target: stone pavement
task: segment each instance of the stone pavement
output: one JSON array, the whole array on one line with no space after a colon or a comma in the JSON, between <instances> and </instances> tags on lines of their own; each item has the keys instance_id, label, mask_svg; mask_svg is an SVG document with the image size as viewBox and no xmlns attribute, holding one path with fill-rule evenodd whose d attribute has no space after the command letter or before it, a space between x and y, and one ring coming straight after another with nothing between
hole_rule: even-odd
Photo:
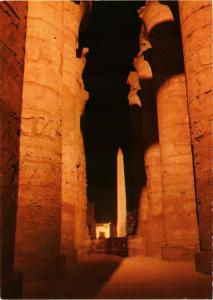
<instances>
[{"instance_id":1,"label":"stone pavement","mask_svg":"<svg viewBox=\"0 0 213 300\"><path fill-rule=\"evenodd\" d=\"M167 262L151 257L132 257L123 259L114 255L98 254L92 254L86 258L81 263L73 265L67 272L64 277L58 280L52 280L40 282L24 282L24 299L104 299L177 299L181 298L198 299L211 299L211 276L205 275L195 272L193 263L189 262Z\"/></svg>"}]
</instances>

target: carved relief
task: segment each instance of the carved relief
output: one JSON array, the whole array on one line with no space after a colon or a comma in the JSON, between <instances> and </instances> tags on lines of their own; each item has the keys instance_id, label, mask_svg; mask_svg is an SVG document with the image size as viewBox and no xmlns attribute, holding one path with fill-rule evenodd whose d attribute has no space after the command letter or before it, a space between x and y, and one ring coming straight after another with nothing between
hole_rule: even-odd
<instances>
[{"instance_id":1,"label":"carved relief","mask_svg":"<svg viewBox=\"0 0 213 300\"><path fill-rule=\"evenodd\" d=\"M52 138L57 138L62 135L61 134L61 120L60 120L56 118L51 118L48 116L43 115L43 116L34 117L34 116L25 117L23 116L22 118L21 131L23 135L32 136L37 135L44 136L48 136Z\"/></svg>"}]
</instances>

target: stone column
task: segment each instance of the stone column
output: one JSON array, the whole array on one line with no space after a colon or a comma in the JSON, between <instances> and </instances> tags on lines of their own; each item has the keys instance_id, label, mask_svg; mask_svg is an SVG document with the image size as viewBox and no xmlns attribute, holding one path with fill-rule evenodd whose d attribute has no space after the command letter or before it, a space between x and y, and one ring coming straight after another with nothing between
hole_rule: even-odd
<instances>
[{"instance_id":1,"label":"stone column","mask_svg":"<svg viewBox=\"0 0 213 300\"><path fill-rule=\"evenodd\" d=\"M76 207L78 189L77 180L77 170L78 148L76 133L77 127L78 125L76 117L80 117L77 113L77 99L76 99L78 91L78 73L79 73L76 54L78 37L79 26L83 15L79 5L71 1L64 2L63 23L63 82L62 115L62 209L61 232L61 253L65 254L67 258L66 262L68 266L76 260L77 251L75 243L76 217L75 211Z\"/></svg>"},{"instance_id":2,"label":"stone column","mask_svg":"<svg viewBox=\"0 0 213 300\"><path fill-rule=\"evenodd\" d=\"M156 89L158 124L161 155L162 181L164 223L165 235L165 245L162 249L162 257L166 259L193 259L194 252L198 247L198 241L197 222L192 161L191 145L188 116L185 81L185 79L182 62L181 47L178 34L177 25L169 7L157 1L148 1L145 7L140 10L140 15L147 29L148 37L153 49L153 64Z\"/></svg>"},{"instance_id":3,"label":"stone column","mask_svg":"<svg viewBox=\"0 0 213 300\"><path fill-rule=\"evenodd\" d=\"M139 207L141 189L145 184L145 173L143 153L142 127L142 115L140 98L137 94L140 89L140 87L137 73L134 71L130 72L127 80L130 90L128 96L130 116L131 128L131 145L130 149L131 157L130 155L131 167L129 169L131 177L131 199L127 199L127 232L130 236L136 234L136 229L138 221L138 205Z\"/></svg>"},{"instance_id":4,"label":"stone column","mask_svg":"<svg viewBox=\"0 0 213 300\"><path fill-rule=\"evenodd\" d=\"M86 55L89 49L84 47L82 51L82 56L78 59L78 63L80 74L78 81L79 82L76 106L77 109L76 114L77 119L76 124L76 140L78 147L77 165L77 190L78 190L76 206L76 246L78 249L78 258L81 259L90 252L90 245L91 245L89 236L88 229L86 222L87 214L87 190L86 169L86 165L84 144L83 137L81 129L81 120L84 113L85 105L89 98L89 94L84 88L84 84L82 79L82 75L86 62Z\"/></svg>"},{"instance_id":5,"label":"stone column","mask_svg":"<svg viewBox=\"0 0 213 300\"><path fill-rule=\"evenodd\" d=\"M27 2L1 2L0 5L1 34L0 39L0 120L0 183L1 221L1 295L2 299L14 298L12 299L22 298L22 279L21 275L14 271L13 265L14 261L16 218L18 196L19 148L20 124L22 100L22 95L24 68L24 58L25 48L26 28Z\"/></svg>"},{"instance_id":6,"label":"stone column","mask_svg":"<svg viewBox=\"0 0 213 300\"><path fill-rule=\"evenodd\" d=\"M212 243L211 238L212 234L211 229L212 223L211 200L212 196L211 191L211 125L212 111L211 107L212 91L212 1L179 1L179 9L183 48L186 77L186 82L191 132L191 136L193 148L196 192L198 211L198 218L201 252L196 255L196 264L197 270L207 273L211 273L211 251Z\"/></svg>"},{"instance_id":7,"label":"stone column","mask_svg":"<svg viewBox=\"0 0 213 300\"><path fill-rule=\"evenodd\" d=\"M61 112L62 64L63 46L62 42L63 34L62 30L63 8L63 2L58 2L50 1L46 2L28 1L28 10L26 46L22 112L20 146L20 166L18 212L16 236L16 265L17 269L22 271L26 280L46 278L59 275L63 268L64 261L60 254L61 199Z\"/></svg>"},{"instance_id":8,"label":"stone column","mask_svg":"<svg viewBox=\"0 0 213 300\"><path fill-rule=\"evenodd\" d=\"M71 1L68 1L64 3L63 25L64 31L63 56L63 77L62 122L62 216L61 235L62 239L61 246L61 253L65 254L67 258L67 266L78 258L81 258L85 252L86 244L88 240L86 224L86 206L87 202L86 191L86 176L84 148L80 125L81 117L83 113L85 104L89 97L88 92L85 91L82 78L82 73L86 63L86 55L88 49L78 49L78 44L79 28L85 13L85 8L83 3L77 4Z\"/></svg>"},{"instance_id":9,"label":"stone column","mask_svg":"<svg viewBox=\"0 0 213 300\"><path fill-rule=\"evenodd\" d=\"M130 87L130 91L128 95L129 104L131 116L133 145L132 154L132 171L133 173L132 178L134 185L134 190L136 190L135 200L139 202L137 205L138 210L137 215L137 226L135 234L128 236L128 252L129 256L140 255L145 255L146 251L147 239L148 239L147 232L148 211L149 207L147 191L145 175L144 156L144 152L142 130L142 117L141 102L139 97L137 93L141 90L139 80L137 72L131 71L128 77L127 83ZM137 184L134 183L137 181Z\"/></svg>"},{"instance_id":10,"label":"stone column","mask_svg":"<svg viewBox=\"0 0 213 300\"><path fill-rule=\"evenodd\" d=\"M163 244L163 239L164 235L163 228L163 222L162 191L161 173L160 152L160 148L158 138L158 131L156 107L155 88L151 68L148 61L144 57L143 55L139 54L134 61L134 65L140 80L142 108L142 125L143 133L144 155L144 159L146 174L146 179L147 193L149 204L147 227L147 247L146 251L147 255L161 256L161 248ZM144 56L147 51L143 35L141 43L143 45L141 50L145 49Z\"/></svg>"},{"instance_id":11,"label":"stone column","mask_svg":"<svg viewBox=\"0 0 213 300\"><path fill-rule=\"evenodd\" d=\"M146 186L143 186L141 190L140 199L138 210L138 222L137 231L135 236L129 236L128 239L128 255L130 256L145 255L147 254L148 238L148 222L149 202L147 188Z\"/></svg>"}]
</instances>

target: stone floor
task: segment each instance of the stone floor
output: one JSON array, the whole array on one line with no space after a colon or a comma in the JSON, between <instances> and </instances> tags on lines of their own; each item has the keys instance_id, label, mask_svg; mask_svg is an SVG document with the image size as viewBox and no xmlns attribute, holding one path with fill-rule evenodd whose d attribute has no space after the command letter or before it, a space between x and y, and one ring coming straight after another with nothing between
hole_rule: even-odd
<instances>
[{"instance_id":1,"label":"stone floor","mask_svg":"<svg viewBox=\"0 0 213 300\"><path fill-rule=\"evenodd\" d=\"M211 277L195 272L194 267L192 263L174 262L176 263L161 261L157 259L149 257L131 257L123 259L117 256L101 254L92 254L82 262L72 266L72 271L68 270L65 276L59 280L54 280L42 282L25 282L24 287L24 299L82 299L87 298L92 299L106 299L110 298L119 299L178 299L182 298L197 299L211 299Z\"/></svg>"}]
</instances>

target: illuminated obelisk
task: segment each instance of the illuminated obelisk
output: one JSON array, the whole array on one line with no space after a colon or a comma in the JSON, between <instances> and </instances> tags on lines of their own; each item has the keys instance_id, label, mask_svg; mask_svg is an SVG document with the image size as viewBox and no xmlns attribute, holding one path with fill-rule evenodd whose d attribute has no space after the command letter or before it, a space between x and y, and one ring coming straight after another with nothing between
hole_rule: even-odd
<instances>
[{"instance_id":1,"label":"illuminated obelisk","mask_svg":"<svg viewBox=\"0 0 213 300\"><path fill-rule=\"evenodd\" d=\"M118 149L117 158L117 237L122 237L126 236L126 218L127 214L126 209L126 195L125 180L124 165L123 154L121 148Z\"/></svg>"}]
</instances>

